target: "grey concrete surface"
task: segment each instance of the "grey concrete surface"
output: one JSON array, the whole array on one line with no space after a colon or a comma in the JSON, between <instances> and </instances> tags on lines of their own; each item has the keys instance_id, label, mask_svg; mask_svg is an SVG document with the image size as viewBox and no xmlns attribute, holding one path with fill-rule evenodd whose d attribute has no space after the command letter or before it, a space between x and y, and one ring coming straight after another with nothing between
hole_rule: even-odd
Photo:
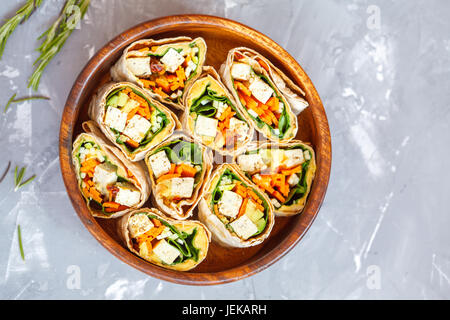
<instances>
[{"instance_id":1,"label":"grey concrete surface","mask_svg":"<svg viewBox=\"0 0 450 320\"><path fill-rule=\"evenodd\" d=\"M450 3L446 1L329 0L311 1L238 0L206 1L93 0L88 15L44 73L39 92L52 98L48 101L25 102L11 106L8 112L0 115L0 173L10 160L14 165L26 165L29 173L38 175L32 184L14 193L12 171L0 185L0 298L9 299L283 299L450 299L449 165L450 147ZM333 165L328 193L318 217L304 239L283 259L263 272L242 281L216 287L185 287L151 278L115 258L95 240L80 222L67 196L59 169L58 146L59 125L65 100L76 77L89 58L115 35L136 24L156 17L181 13L202 13L223 16L246 24L266 34L279 43L298 60L313 81L324 102L331 129L333 148ZM13 92L22 97L33 93L26 88L26 82L33 69L38 37L58 14L64 1L44 0L44 5L16 30L8 42L0 67L0 104L4 105ZM24 1L1 1L0 18L8 18ZM21 224L26 260L21 260L17 238L17 224ZM80 274L79 289L73 277Z\"/></svg>"}]
</instances>

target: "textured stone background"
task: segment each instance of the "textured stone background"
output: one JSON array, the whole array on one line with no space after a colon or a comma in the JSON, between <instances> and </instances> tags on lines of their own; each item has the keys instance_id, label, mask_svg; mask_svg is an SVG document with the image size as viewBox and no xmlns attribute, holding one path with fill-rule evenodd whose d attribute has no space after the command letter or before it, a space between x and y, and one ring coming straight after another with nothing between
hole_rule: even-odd
<instances>
[{"instance_id":1,"label":"textured stone background","mask_svg":"<svg viewBox=\"0 0 450 320\"><path fill-rule=\"evenodd\" d=\"M0 172L11 159L14 165L27 165L29 172L38 176L34 183L15 193L12 189L14 175L10 172L0 188L0 299L53 299L116 299L202 298L219 299L299 299L415 298L437 299L450 297L449 171L450 119L450 3L446 1L351 1L337 0L305 1L241 0L207 1L92 0L88 15L44 73L39 92L51 97L51 101L26 102L12 106L6 114L0 113ZM333 147L333 167L328 193L318 217L302 242L280 261L263 272L243 281L216 287L182 287L149 277L116 259L97 242L82 225L69 202L59 170L58 143L59 124L65 100L76 77L89 58L115 35L136 24L156 17L181 13L203 13L227 17L244 23L266 34L279 43L296 58L310 76L323 100L329 118ZM21 96L32 94L25 86L35 58L36 39L58 14L63 1L44 0L44 5L11 36L0 64L0 105L4 104L15 91ZM10 17L23 1L1 1L0 18ZM22 228L26 262L20 259L16 230L18 223ZM79 269L81 277L80 289L73 289L69 276ZM378 11L381 19L379 25L372 18Z\"/></svg>"}]
</instances>

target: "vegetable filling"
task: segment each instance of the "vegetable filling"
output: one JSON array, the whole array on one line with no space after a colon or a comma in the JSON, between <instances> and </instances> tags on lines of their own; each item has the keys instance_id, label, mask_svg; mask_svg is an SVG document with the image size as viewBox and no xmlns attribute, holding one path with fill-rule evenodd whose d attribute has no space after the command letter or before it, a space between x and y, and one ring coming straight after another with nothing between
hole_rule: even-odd
<instances>
[{"instance_id":1,"label":"vegetable filling","mask_svg":"<svg viewBox=\"0 0 450 320\"><path fill-rule=\"evenodd\" d=\"M194 100L190 109L191 116L195 119L195 133L202 137L202 141L207 144L214 143L217 148L234 149L246 139L250 128L236 108L226 96L222 96L210 89L208 85L200 96Z\"/></svg>"},{"instance_id":2,"label":"vegetable filling","mask_svg":"<svg viewBox=\"0 0 450 320\"><path fill-rule=\"evenodd\" d=\"M290 148L284 149L264 149L257 151L249 152L242 155L238 156L237 161L240 167L255 184L267 193L271 201L275 208L279 208L283 205L289 206L295 204L304 196L307 191L307 187L306 175L311 159L311 153L307 148L301 145L297 145Z\"/></svg>"},{"instance_id":3,"label":"vegetable filling","mask_svg":"<svg viewBox=\"0 0 450 320\"><path fill-rule=\"evenodd\" d=\"M141 199L141 193L135 185L139 185L134 175L128 170L119 167L110 162L108 158L96 142L84 140L81 144L78 150L77 157L80 167L78 174L82 180L81 185L82 193L89 200L88 204L91 209L99 211L106 215L125 210L138 204Z\"/></svg>"},{"instance_id":4,"label":"vegetable filling","mask_svg":"<svg viewBox=\"0 0 450 320\"><path fill-rule=\"evenodd\" d=\"M214 213L228 229L242 239L246 240L259 234L264 230L267 224L268 214L268 205L259 193L259 192L245 184L236 174L226 169L220 178L212 194L212 207Z\"/></svg>"},{"instance_id":5,"label":"vegetable filling","mask_svg":"<svg viewBox=\"0 0 450 320\"><path fill-rule=\"evenodd\" d=\"M144 87L159 95L165 100L175 102L179 102L184 90L186 82L192 78L197 72L199 61L199 47L195 41L188 44L184 43L155 46L150 47L144 46L129 52L127 58L127 64L131 72L137 77Z\"/></svg>"},{"instance_id":6,"label":"vegetable filling","mask_svg":"<svg viewBox=\"0 0 450 320\"><path fill-rule=\"evenodd\" d=\"M248 113L256 123L259 129L267 125L272 134L282 139L290 127L289 120L289 116L287 112L286 105L282 97L278 95L273 84L265 74L258 72L247 63L241 62L244 58L248 58L236 52L234 61L231 67L231 75L234 87L239 97L241 103L245 108ZM257 58L257 61L264 70L269 71L269 68L263 60Z\"/></svg>"},{"instance_id":7,"label":"vegetable filling","mask_svg":"<svg viewBox=\"0 0 450 320\"><path fill-rule=\"evenodd\" d=\"M184 262L190 258L197 262L199 258L199 250L193 244L197 231L197 227L189 234L176 228L175 226L152 214L138 213L129 218L128 229L130 233L134 249L139 252L140 256L147 257L155 254L161 260L163 264L170 265L175 265Z\"/></svg>"},{"instance_id":8,"label":"vegetable filling","mask_svg":"<svg viewBox=\"0 0 450 320\"><path fill-rule=\"evenodd\" d=\"M149 144L152 140L169 122L167 116L147 99L139 92L129 87L123 87L111 92L108 96L106 102L106 110L104 122L116 136L116 142L123 145L131 152L135 152L136 150Z\"/></svg>"},{"instance_id":9,"label":"vegetable filling","mask_svg":"<svg viewBox=\"0 0 450 320\"><path fill-rule=\"evenodd\" d=\"M156 184L160 191L160 195L166 205L175 202L192 197L194 190L201 180L203 168L202 151L199 145L179 139L178 139L157 149L149 156L148 161L156 181Z\"/></svg>"}]
</instances>

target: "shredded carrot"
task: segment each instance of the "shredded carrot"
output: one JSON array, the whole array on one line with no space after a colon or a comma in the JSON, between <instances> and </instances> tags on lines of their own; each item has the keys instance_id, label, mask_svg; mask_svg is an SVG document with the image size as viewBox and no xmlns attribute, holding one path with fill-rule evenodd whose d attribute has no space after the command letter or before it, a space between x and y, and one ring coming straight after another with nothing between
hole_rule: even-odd
<instances>
[{"instance_id":1,"label":"shredded carrot","mask_svg":"<svg viewBox=\"0 0 450 320\"><path fill-rule=\"evenodd\" d=\"M144 79L140 79L138 80L142 82L142 83L145 88L155 87L156 85L157 84L153 81Z\"/></svg>"},{"instance_id":2,"label":"shredded carrot","mask_svg":"<svg viewBox=\"0 0 450 320\"><path fill-rule=\"evenodd\" d=\"M118 209L120 206L120 204L115 202L107 202L103 203L103 205L104 207Z\"/></svg>"},{"instance_id":3,"label":"shredded carrot","mask_svg":"<svg viewBox=\"0 0 450 320\"><path fill-rule=\"evenodd\" d=\"M269 72L269 67L266 62L259 58L256 59L257 61L261 66L262 67L267 71Z\"/></svg>"},{"instance_id":4,"label":"shredded carrot","mask_svg":"<svg viewBox=\"0 0 450 320\"><path fill-rule=\"evenodd\" d=\"M293 174L298 173L302 171L302 165L299 165L299 166L291 168L292 169L282 169L281 172L283 175L289 176Z\"/></svg>"},{"instance_id":5,"label":"shredded carrot","mask_svg":"<svg viewBox=\"0 0 450 320\"><path fill-rule=\"evenodd\" d=\"M281 192L275 191L271 194L282 203L284 203L286 199L279 193Z\"/></svg>"},{"instance_id":6,"label":"shredded carrot","mask_svg":"<svg viewBox=\"0 0 450 320\"><path fill-rule=\"evenodd\" d=\"M179 81L182 82L186 79L185 72L184 70L180 65L176 71L176 74Z\"/></svg>"},{"instance_id":7,"label":"shredded carrot","mask_svg":"<svg viewBox=\"0 0 450 320\"><path fill-rule=\"evenodd\" d=\"M181 176L182 177L193 177L195 176L197 172L195 168L187 164L182 163L176 166L175 172Z\"/></svg>"},{"instance_id":8,"label":"shredded carrot","mask_svg":"<svg viewBox=\"0 0 450 320\"><path fill-rule=\"evenodd\" d=\"M127 120L129 120L136 114L139 109L139 107L137 107L133 109L128 113L127 118Z\"/></svg>"},{"instance_id":9,"label":"shredded carrot","mask_svg":"<svg viewBox=\"0 0 450 320\"><path fill-rule=\"evenodd\" d=\"M235 86L237 90L239 90L247 96L249 96L249 98L252 94L250 90L242 83L238 81L235 81Z\"/></svg>"},{"instance_id":10,"label":"shredded carrot","mask_svg":"<svg viewBox=\"0 0 450 320\"><path fill-rule=\"evenodd\" d=\"M236 215L236 219L242 216L245 212L247 204L249 200L249 198L244 198L243 202L239 210L239 212L237 216Z\"/></svg>"},{"instance_id":11,"label":"shredded carrot","mask_svg":"<svg viewBox=\"0 0 450 320\"><path fill-rule=\"evenodd\" d=\"M163 175L157 179L157 184L161 182L162 181L174 178L180 177L180 174L176 173L172 174L167 174Z\"/></svg>"},{"instance_id":12,"label":"shredded carrot","mask_svg":"<svg viewBox=\"0 0 450 320\"><path fill-rule=\"evenodd\" d=\"M138 148L139 147L139 143L138 143L135 141L129 138L126 141L126 145L127 143L130 147L134 148Z\"/></svg>"},{"instance_id":13,"label":"shredded carrot","mask_svg":"<svg viewBox=\"0 0 450 320\"><path fill-rule=\"evenodd\" d=\"M274 97L272 97L267 101L266 105L268 105L271 111L277 112L279 108L279 102L278 98Z\"/></svg>"},{"instance_id":14,"label":"shredded carrot","mask_svg":"<svg viewBox=\"0 0 450 320\"><path fill-rule=\"evenodd\" d=\"M156 227L161 226L161 222L157 219L152 218L151 220L152 222Z\"/></svg>"},{"instance_id":15,"label":"shredded carrot","mask_svg":"<svg viewBox=\"0 0 450 320\"><path fill-rule=\"evenodd\" d=\"M148 52L149 50L149 48L147 47L145 47L140 49L137 51L144 52Z\"/></svg>"}]
</instances>

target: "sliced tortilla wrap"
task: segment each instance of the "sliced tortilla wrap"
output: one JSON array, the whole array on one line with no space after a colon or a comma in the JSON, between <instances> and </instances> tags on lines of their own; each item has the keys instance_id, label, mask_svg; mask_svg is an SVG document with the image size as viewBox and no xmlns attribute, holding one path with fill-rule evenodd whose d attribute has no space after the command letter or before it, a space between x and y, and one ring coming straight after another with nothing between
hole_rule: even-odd
<instances>
[{"instance_id":1,"label":"sliced tortilla wrap","mask_svg":"<svg viewBox=\"0 0 450 320\"><path fill-rule=\"evenodd\" d=\"M304 98L304 92L296 85L282 72L277 68L267 59L257 52L251 49L243 47L239 47L229 51L227 59L222 65L220 71L223 81L232 93L235 99L248 114L253 121L256 129L269 139L278 142L285 142L293 139L296 135L298 128L297 115L309 105Z\"/></svg>"},{"instance_id":2,"label":"sliced tortilla wrap","mask_svg":"<svg viewBox=\"0 0 450 320\"><path fill-rule=\"evenodd\" d=\"M154 208L142 208L131 212L127 215L122 217L118 224L118 231L121 238L131 252L149 262L164 268L180 271L187 271L193 269L204 260L207 254L211 237L209 231L201 222L192 220L184 221L179 221L166 217L158 210Z\"/></svg>"},{"instance_id":3,"label":"sliced tortilla wrap","mask_svg":"<svg viewBox=\"0 0 450 320\"><path fill-rule=\"evenodd\" d=\"M193 139L181 133L176 133L168 139L149 151L145 159L150 178L152 183L153 195L152 199L155 206L165 213L176 219L183 220L192 216L193 211L202 195L206 183L209 178L212 168L212 152L203 146L195 143Z\"/></svg>"},{"instance_id":4,"label":"sliced tortilla wrap","mask_svg":"<svg viewBox=\"0 0 450 320\"><path fill-rule=\"evenodd\" d=\"M199 205L199 220L203 222L212 233L213 240L224 246L231 247L248 247L257 245L263 242L269 235L273 227L274 221L273 207L268 197L255 186L244 174L236 164L222 164L216 168L212 174Z\"/></svg>"},{"instance_id":5,"label":"sliced tortilla wrap","mask_svg":"<svg viewBox=\"0 0 450 320\"><path fill-rule=\"evenodd\" d=\"M73 144L72 159L80 190L92 215L99 218L115 218L121 216L134 209L140 208L147 200L151 192L150 183L142 163L134 163L130 161L123 155L121 151L109 143L93 121L88 121L83 123L83 127L86 133L81 133L75 140Z\"/></svg>"},{"instance_id":6,"label":"sliced tortilla wrap","mask_svg":"<svg viewBox=\"0 0 450 320\"><path fill-rule=\"evenodd\" d=\"M298 214L303 211L314 178L316 169L315 152L311 146L299 140L293 140L287 143L282 143L278 144L265 142L260 144L253 144L242 154L233 159L245 173L262 190L266 193L274 206L275 216L290 216Z\"/></svg>"},{"instance_id":7,"label":"sliced tortilla wrap","mask_svg":"<svg viewBox=\"0 0 450 320\"><path fill-rule=\"evenodd\" d=\"M247 114L235 101L233 97L222 83L219 76L213 67L204 67L203 72L199 78L194 81L186 91L184 102L185 109L182 120L183 128L197 141L224 155L234 155L240 153L252 139L254 131L252 123Z\"/></svg>"},{"instance_id":8,"label":"sliced tortilla wrap","mask_svg":"<svg viewBox=\"0 0 450 320\"><path fill-rule=\"evenodd\" d=\"M120 82L118 83L108 83L101 87L92 99L88 112L91 119L95 121L104 134L114 145L120 149L129 160L134 161L139 161L143 159L147 151L161 142L171 135L175 129L181 126L175 114L159 102L151 98L146 91L131 83L127 82Z\"/></svg>"},{"instance_id":9,"label":"sliced tortilla wrap","mask_svg":"<svg viewBox=\"0 0 450 320\"><path fill-rule=\"evenodd\" d=\"M201 37L193 39L189 37L178 37L158 40L150 39L143 39L132 43L125 49L121 57L111 69L111 75L114 81L128 81L136 84L143 88L153 97L177 109L183 110L182 99L184 89L200 75L205 60L207 48L206 42Z\"/></svg>"}]
</instances>

